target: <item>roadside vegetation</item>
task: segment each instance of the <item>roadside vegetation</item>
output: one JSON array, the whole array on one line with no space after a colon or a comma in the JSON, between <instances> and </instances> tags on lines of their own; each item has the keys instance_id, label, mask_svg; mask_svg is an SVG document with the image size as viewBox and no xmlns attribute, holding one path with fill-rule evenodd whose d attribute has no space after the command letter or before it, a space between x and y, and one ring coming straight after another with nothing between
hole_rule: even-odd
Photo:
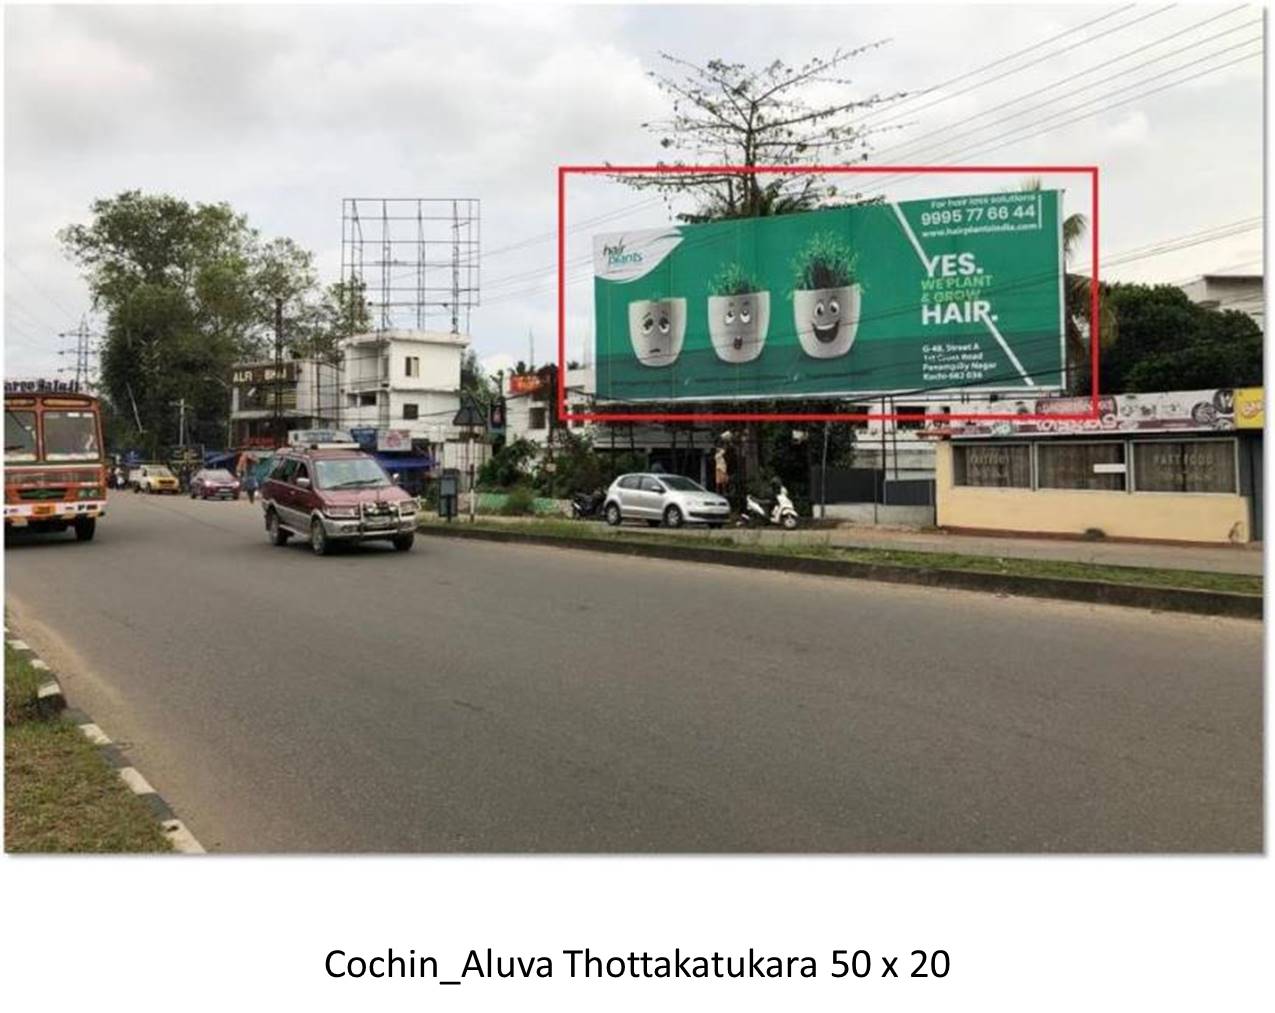
<instances>
[{"instance_id":1,"label":"roadside vegetation","mask_svg":"<svg viewBox=\"0 0 1275 1013\"><path fill-rule=\"evenodd\" d=\"M133 794L75 726L61 717L41 718L36 703L36 692L47 675L31 667L24 652L15 651L5 644L5 847L7 852L162 852L172 850L154 817L143 802Z\"/></svg>"},{"instance_id":2,"label":"roadside vegetation","mask_svg":"<svg viewBox=\"0 0 1275 1013\"><path fill-rule=\"evenodd\" d=\"M615 529L600 524L561 520L479 520L474 524L463 523L462 528L509 532L556 538L615 540L639 544L653 543L730 551L743 551L793 557L817 558L935 570L969 571L1028 577L1099 581L1127 585L1165 587L1255 595L1263 594L1262 577L1251 575L1080 563L1068 561L981 556L956 553L850 547L821 542L814 536L777 543L761 541L755 532L713 534L694 532L677 533L626 528ZM423 522L424 526L444 523L430 517Z\"/></svg>"}]
</instances>

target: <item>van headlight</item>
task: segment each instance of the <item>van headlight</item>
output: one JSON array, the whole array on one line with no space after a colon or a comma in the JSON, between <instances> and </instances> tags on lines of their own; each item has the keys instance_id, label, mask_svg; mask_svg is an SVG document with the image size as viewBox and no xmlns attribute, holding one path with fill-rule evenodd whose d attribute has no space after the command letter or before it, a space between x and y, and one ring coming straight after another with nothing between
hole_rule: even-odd
<instances>
[{"instance_id":1,"label":"van headlight","mask_svg":"<svg viewBox=\"0 0 1275 1013\"><path fill-rule=\"evenodd\" d=\"M400 501L399 508L400 513L415 513L418 509L418 502L414 499L408 499L410 500Z\"/></svg>"},{"instance_id":2,"label":"van headlight","mask_svg":"<svg viewBox=\"0 0 1275 1013\"><path fill-rule=\"evenodd\" d=\"M332 506L325 509L325 514L329 517L335 519L353 519L359 517L359 511L357 507L341 506Z\"/></svg>"}]
</instances>

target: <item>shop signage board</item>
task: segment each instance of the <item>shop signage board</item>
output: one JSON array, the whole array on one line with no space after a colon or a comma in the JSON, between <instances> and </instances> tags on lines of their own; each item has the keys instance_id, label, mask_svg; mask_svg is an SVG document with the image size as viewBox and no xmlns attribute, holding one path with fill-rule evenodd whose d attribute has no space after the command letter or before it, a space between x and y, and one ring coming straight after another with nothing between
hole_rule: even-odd
<instances>
[{"instance_id":1,"label":"shop signage board","mask_svg":"<svg viewBox=\"0 0 1275 1013\"><path fill-rule=\"evenodd\" d=\"M1186 391L1103 395L1098 398L1098 417L1093 419L1033 418L1029 416L1074 415L1092 412L1092 399L1087 397L1059 397L1035 399L1004 398L993 403L980 402L977 407L961 405L961 411L1013 414L1028 416L1020 422L1009 420L949 420L935 413L933 423L927 426L930 435L950 435L957 438L1000 437L1028 435L1079 435L1103 432L1225 431L1240 428L1260 428L1262 423L1262 388L1233 389L1223 388Z\"/></svg>"}]
</instances>

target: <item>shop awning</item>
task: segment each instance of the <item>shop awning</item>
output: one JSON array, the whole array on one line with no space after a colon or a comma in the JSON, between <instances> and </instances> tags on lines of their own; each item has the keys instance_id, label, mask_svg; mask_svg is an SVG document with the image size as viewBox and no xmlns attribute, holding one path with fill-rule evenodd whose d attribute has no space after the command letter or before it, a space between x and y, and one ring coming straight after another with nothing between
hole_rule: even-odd
<instances>
[{"instance_id":1,"label":"shop awning","mask_svg":"<svg viewBox=\"0 0 1275 1013\"><path fill-rule=\"evenodd\" d=\"M433 459L427 456L411 455L398 456L394 455L378 454L375 459L385 470L390 472L412 470L430 470L433 466Z\"/></svg>"}]
</instances>

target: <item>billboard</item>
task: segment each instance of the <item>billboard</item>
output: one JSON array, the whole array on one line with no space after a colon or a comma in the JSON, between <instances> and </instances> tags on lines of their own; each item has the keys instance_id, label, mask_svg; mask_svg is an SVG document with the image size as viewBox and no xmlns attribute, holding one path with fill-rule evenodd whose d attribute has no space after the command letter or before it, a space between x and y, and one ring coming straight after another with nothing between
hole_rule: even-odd
<instances>
[{"instance_id":1,"label":"billboard","mask_svg":"<svg viewBox=\"0 0 1275 1013\"><path fill-rule=\"evenodd\" d=\"M914 393L955 388L1022 392L1056 390L1063 382L1063 269L1060 226L1061 191L1026 191L871 204L774 217L736 220L594 236L593 249L597 396L617 402L757 399Z\"/></svg>"}]
</instances>

